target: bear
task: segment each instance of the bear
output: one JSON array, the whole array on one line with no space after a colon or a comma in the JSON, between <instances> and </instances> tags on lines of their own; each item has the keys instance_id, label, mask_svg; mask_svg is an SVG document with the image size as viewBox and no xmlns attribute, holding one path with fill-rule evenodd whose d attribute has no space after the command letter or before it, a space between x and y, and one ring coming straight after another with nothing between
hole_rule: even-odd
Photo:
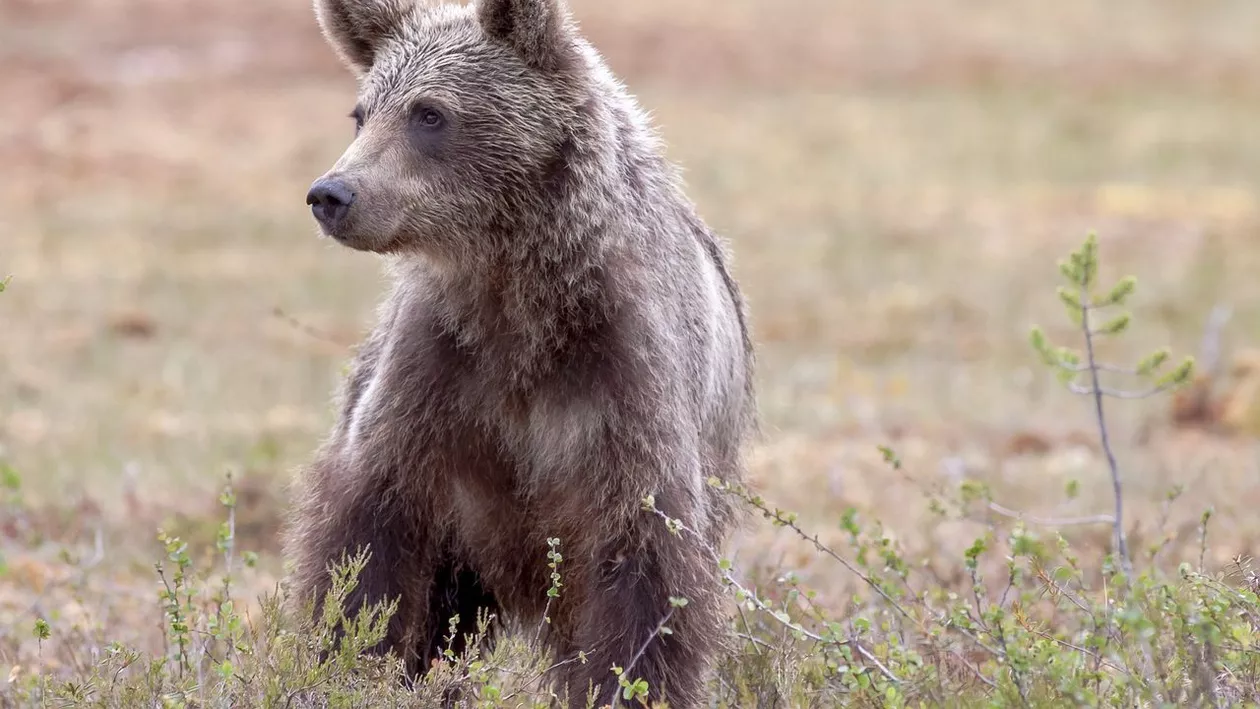
<instances>
[{"instance_id":1,"label":"bear","mask_svg":"<svg viewBox=\"0 0 1260 709\"><path fill-rule=\"evenodd\" d=\"M413 680L433 665L454 615L462 638L482 611L501 622L537 623L557 662L551 677L573 707L610 704L619 690L613 665L648 683L650 699L681 709L698 706L727 625L716 553L733 530L738 511L713 480L737 484L745 478L745 445L757 430L753 340L745 300L732 274L729 246L699 216L646 113L584 36L563 0L481 0L465 5L397 0L313 0L323 37L357 81L353 140L333 166L311 184L306 198L323 239L381 258L390 281L373 326L354 353L338 395L336 422L297 477L284 540L292 596L318 612L331 582L330 565L363 548L370 555L345 611L386 600L398 601L385 638L372 652L399 656ZM562 588L549 605L548 539L560 539ZM682 522L682 531L660 519L661 513Z\"/></svg>"}]
</instances>

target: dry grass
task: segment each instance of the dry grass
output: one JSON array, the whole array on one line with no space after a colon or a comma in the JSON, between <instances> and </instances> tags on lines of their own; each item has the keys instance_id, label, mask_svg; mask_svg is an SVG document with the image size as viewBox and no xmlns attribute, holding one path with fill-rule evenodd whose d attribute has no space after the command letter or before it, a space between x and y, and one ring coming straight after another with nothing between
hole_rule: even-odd
<instances>
[{"instance_id":1,"label":"dry grass","mask_svg":"<svg viewBox=\"0 0 1260 709\"><path fill-rule=\"evenodd\" d=\"M1035 362L1025 335L1035 321L1063 339L1054 260L1097 228L1107 265L1139 276L1138 329L1114 360L1163 344L1195 353L1211 306L1230 305L1226 355L1260 345L1260 130L1259 4L1245 0L900 2L727 0L716 14L710 1L582 2L573 2L583 26L654 113L707 219L731 239L758 330L766 438L755 453L754 481L767 497L828 537L847 506L881 520L906 549L954 567L982 520L928 526L924 489L966 476L987 481L1002 505L1049 518L1107 512L1109 491L1084 402L1064 394ZM242 544L263 554L250 584L266 588L278 572L274 535L288 473L306 458L332 418L327 399L382 285L374 261L319 241L301 196L349 140L353 84L322 43L306 3L0 0L0 271L16 276L0 302L0 454L20 472L44 545L0 523L0 639L26 634L32 609L56 608L81 573L56 562L61 544L92 558L94 533L102 537L94 576L112 602L61 610L142 642L153 621L133 609L150 608L155 527L168 524L211 539L214 493L227 469L243 477ZM1208 568L1255 551L1260 534L1256 423L1238 415L1230 431L1171 428L1166 402L1114 404L1136 547L1171 529L1170 561L1197 556L1199 514L1214 506ZM736 543L739 564L798 569L806 582L841 600L856 584L841 571L816 569L804 545L752 524ZM1105 550L1109 529L1081 527L1069 533L1088 549ZM892 444L906 462L903 474L890 472L875 447ZM1166 492L1179 483L1187 492L1166 512ZM0 655L0 679L19 658ZM1062 491L1075 479L1082 493L1072 501Z\"/></svg>"}]
</instances>

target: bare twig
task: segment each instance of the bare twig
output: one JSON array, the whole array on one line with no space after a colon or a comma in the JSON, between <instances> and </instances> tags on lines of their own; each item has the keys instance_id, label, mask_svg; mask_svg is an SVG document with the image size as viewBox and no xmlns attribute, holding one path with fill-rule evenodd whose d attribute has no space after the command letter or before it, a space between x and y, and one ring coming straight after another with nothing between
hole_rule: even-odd
<instances>
[{"instance_id":1,"label":"bare twig","mask_svg":"<svg viewBox=\"0 0 1260 709\"><path fill-rule=\"evenodd\" d=\"M1038 629L1023 625L1024 629L1065 648L1078 652L1089 657L1110 670L1127 674L1126 670L1108 661L1100 655L1090 650L1068 642L1048 634Z\"/></svg>"},{"instance_id":2,"label":"bare twig","mask_svg":"<svg viewBox=\"0 0 1260 709\"><path fill-rule=\"evenodd\" d=\"M676 609L675 607L671 607L670 609L656 626L653 631L641 646L622 672L623 677L630 677L631 670L634 666L642 657L651 643L660 633L667 623L672 617ZM616 693L612 705L612 709L617 709L620 705L620 693Z\"/></svg>"},{"instance_id":3,"label":"bare twig","mask_svg":"<svg viewBox=\"0 0 1260 709\"><path fill-rule=\"evenodd\" d=\"M1138 369L1099 363L1097 369L1104 372L1136 376L1139 375ZM1063 362L1059 362L1055 365L1066 372L1085 373L1090 372L1090 366L1087 364L1071 364Z\"/></svg>"},{"instance_id":4,"label":"bare twig","mask_svg":"<svg viewBox=\"0 0 1260 709\"><path fill-rule=\"evenodd\" d=\"M1200 546L1198 564L1199 571L1203 573L1207 547L1208 525L1213 512L1210 508L1202 514L1199 530L1199 536Z\"/></svg>"},{"instance_id":5,"label":"bare twig","mask_svg":"<svg viewBox=\"0 0 1260 709\"><path fill-rule=\"evenodd\" d=\"M1069 391L1074 394L1093 397L1099 401L1103 396L1120 399L1133 400L1147 399L1167 391L1173 388L1168 385L1156 387L1140 391L1132 391L1103 387L1098 382L1097 369L1092 374L1093 386L1084 386L1073 383L1068 384ZM1087 334L1087 348L1092 348L1092 339Z\"/></svg>"},{"instance_id":6,"label":"bare twig","mask_svg":"<svg viewBox=\"0 0 1260 709\"><path fill-rule=\"evenodd\" d=\"M1062 526L1073 526L1099 524L1115 524L1115 518L1111 515L1103 514L1088 516L1060 518L1046 518L1009 509L991 500L988 504L989 509L997 514L1043 526L1057 527Z\"/></svg>"},{"instance_id":7,"label":"bare twig","mask_svg":"<svg viewBox=\"0 0 1260 709\"><path fill-rule=\"evenodd\" d=\"M880 596L903 617L921 627L923 622L911 615L905 608L892 598L871 578L821 542L816 534L810 535L780 511L769 509L761 500L750 495L745 490L729 486L723 486L726 492L737 495L744 502L776 522L792 531L801 539L812 544L819 550L839 563L854 574ZM999 649L987 644L977 635L963 626L949 622L941 615L921 604L934 621L949 628L965 637L982 650L995 657L1004 657L1004 653ZM716 559L716 553L708 549L710 556ZM670 520L657 510L653 509L657 514Z\"/></svg>"},{"instance_id":8,"label":"bare twig","mask_svg":"<svg viewBox=\"0 0 1260 709\"><path fill-rule=\"evenodd\" d=\"M742 605L737 605L737 610L746 632L748 638L751 638L752 631L746 614ZM754 649L757 654L761 656L761 646L754 642Z\"/></svg>"},{"instance_id":9,"label":"bare twig","mask_svg":"<svg viewBox=\"0 0 1260 709\"><path fill-rule=\"evenodd\" d=\"M81 568L85 571L93 568L99 564L104 558L105 554L104 547L103 530L101 525L97 523L93 533L93 552L91 556L83 562Z\"/></svg>"},{"instance_id":10,"label":"bare twig","mask_svg":"<svg viewBox=\"0 0 1260 709\"><path fill-rule=\"evenodd\" d=\"M1111 515L1105 514L1061 518L1043 517L1012 509L991 500L987 500L987 509L999 515L1032 523L1041 526L1055 527L1070 526L1079 526L1097 524L1113 524L1115 519ZM931 499L948 497L951 493L941 484L925 482L907 474L903 469L899 469L900 477L908 483L918 488ZM963 475L959 471L958 478Z\"/></svg>"},{"instance_id":11,"label":"bare twig","mask_svg":"<svg viewBox=\"0 0 1260 709\"><path fill-rule=\"evenodd\" d=\"M748 633L734 633L735 636L749 643L757 649L759 655L760 653L760 649L763 648L771 650L776 649L773 644L756 637Z\"/></svg>"},{"instance_id":12,"label":"bare twig","mask_svg":"<svg viewBox=\"0 0 1260 709\"><path fill-rule=\"evenodd\" d=\"M336 346L340 348L348 348L353 345L326 331L317 328L301 321L278 306L272 308L272 315L284 321L294 328L313 338Z\"/></svg>"},{"instance_id":13,"label":"bare twig","mask_svg":"<svg viewBox=\"0 0 1260 709\"><path fill-rule=\"evenodd\" d=\"M861 655L877 667L888 680L897 683L902 681L855 640L838 641L826 638L803 627L776 611L763 601L754 593L734 578L733 574L721 567L721 560L708 544L703 542L703 537L680 521L670 517L652 505L648 510L662 518L670 529L690 534L702 542L702 547L718 567L723 580L729 585L734 587L760 610L774 619L786 628L816 642L824 644L851 645ZM898 607L907 618L913 620L913 617Z\"/></svg>"},{"instance_id":14,"label":"bare twig","mask_svg":"<svg viewBox=\"0 0 1260 709\"><path fill-rule=\"evenodd\" d=\"M795 521L785 516L776 510L773 511L757 500L746 495L741 492L739 497L778 523L791 530L804 540L812 544L816 549L834 560L855 575L870 587L901 615L909 620L918 622L906 609L890 596L873 580L850 562L839 555L822 542L817 535L810 535L797 525Z\"/></svg>"},{"instance_id":15,"label":"bare twig","mask_svg":"<svg viewBox=\"0 0 1260 709\"><path fill-rule=\"evenodd\" d=\"M508 667L495 667L497 669L519 677L525 677L523 684L504 696L501 701L505 703L512 699L540 681L555 670L578 661L581 657L581 653L575 653L572 657L554 663L528 677L524 673Z\"/></svg>"},{"instance_id":16,"label":"bare twig","mask_svg":"<svg viewBox=\"0 0 1260 709\"><path fill-rule=\"evenodd\" d=\"M1228 306L1219 303L1211 309L1205 329L1200 348L1200 363L1201 371L1205 372L1209 378L1214 378L1219 375L1224 359L1222 355L1222 334L1225 326L1232 317L1232 309Z\"/></svg>"},{"instance_id":17,"label":"bare twig","mask_svg":"<svg viewBox=\"0 0 1260 709\"><path fill-rule=\"evenodd\" d=\"M961 664L968 670L973 673L974 677L994 691L998 688L996 683L984 675L979 668L967 660L955 649L951 649L950 654Z\"/></svg>"},{"instance_id":18,"label":"bare twig","mask_svg":"<svg viewBox=\"0 0 1260 709\"><path fill-rule=\"evenodd\" d=\"M1164 536L1163 540L1150 556L1151 565L1155 565L1159 557L1172 541L1172 537L1167 534L1167 527L1170 519L1172 506L1173 502L1182 494L1182 488L1179 486L1171 491L1165 498L1161 504L1161 508L1159 520L1156 527Z\"/></svg>"},{"instance_id":19,"label":"bare twig","mask_svg":"<svg viewBox=\"0 0 1260 709\"><path fill-rule=\"evenodd\" d=\"M869 662L876 666L885 677L894 682L900 683L900 679L895 675L872 654L868 650L855 640L848 641L851 646L857 650L859 654Z\"/></svg>"}]
</instances>

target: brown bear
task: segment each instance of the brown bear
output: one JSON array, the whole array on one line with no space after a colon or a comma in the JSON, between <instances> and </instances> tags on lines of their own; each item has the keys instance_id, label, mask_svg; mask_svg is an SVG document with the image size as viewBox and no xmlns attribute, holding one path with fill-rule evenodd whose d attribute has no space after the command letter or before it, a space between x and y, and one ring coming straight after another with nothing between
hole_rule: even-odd
<instances>
[{"instance_id":1,"label":"brown bear","mask_svg":"<svg viewBox=\"0 0 1260 709\"><path fill-rule=\"evenodd\" d=\"M376 326L355 354L334 429L303 474L285 545L297 598L319 603L330 584L329 565L365 546L371 555L347 610L392 597L400 603L379 652L396 651L414 677L436 657L453 614L467 632L481 608L503 619L540 619L548 598L547 539L558 536L563 556L561 597L553 600L546 640L561 663L557 676L573 707L609 703L618 689L613 664L648 682L651 698L684 709L699 705L711 658L725 628L721 588L711 550L721 546L735 519L731 503L705 480L743 478L742 448L756 428L752 346L741 294L728 269L725 246L696 213L644 113L577 29L561 0L481 0L469 7L398 0L315 0L315 13L326 38L359 81L354 140L331 170L314 182L306 198L323 233L346 247L383 254L393 278ZM693 533L675 534L641 502L650 494L663 514L680 519ZM665 617L673 634L656 633Z\"/></svg>"}]
</instances>

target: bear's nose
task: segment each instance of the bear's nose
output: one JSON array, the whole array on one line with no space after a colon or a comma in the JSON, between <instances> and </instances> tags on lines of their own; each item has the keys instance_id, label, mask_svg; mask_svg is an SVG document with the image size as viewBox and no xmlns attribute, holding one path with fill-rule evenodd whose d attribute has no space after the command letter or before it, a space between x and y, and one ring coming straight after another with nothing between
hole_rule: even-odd
<instances>
[{"instance_id":1,"label":"bear's nose","mask_svg":"<svg viewBox=\"0 0 1260 709\"><path fill-rule=\"evenodd\" d=\"M313 215L325 228L332 229L344 218L353 202L355 195L343 181L332 178L320 178L313 183L306 197L306 204L311 205Z\"/></svg>"}]
</instances>

